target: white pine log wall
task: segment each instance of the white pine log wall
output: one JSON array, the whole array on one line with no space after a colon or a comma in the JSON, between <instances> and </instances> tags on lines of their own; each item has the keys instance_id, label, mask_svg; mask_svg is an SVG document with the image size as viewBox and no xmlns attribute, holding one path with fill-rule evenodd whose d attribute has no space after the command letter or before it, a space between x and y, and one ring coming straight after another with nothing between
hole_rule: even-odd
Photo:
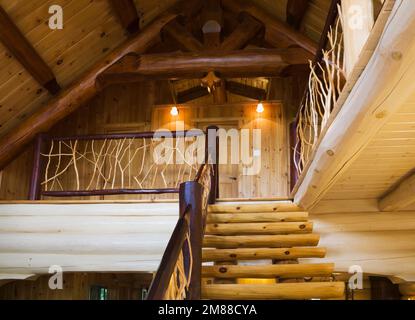
<instances>
[{"instance_id":1,"label":"white pine log wall","mask_svg":"<svg viewBox=\"0 0 415 320\"><path fill-rule=\"evenodd\" d=\"M323 259L306 259L310 263L321 263L326 262L335 263L335 272L348 272L350 267L356 265L360 266L365 274L380 275L407 281L415 281L415 212L355 212L342 210L333 199L332 212L336 210L343 212L333 213L311 213L310 218L314 224L314 232L321 235L319 246L327 248L327 256Z\"/></svg>"},{"instance_id":2,"label":"white pine log wall","mask_svg":"<svg viewBox=\"0 0 415 320\"><path fill-rule=\"evenodd\" d=\"M179 210L178 203L121 204L113 203L103 204L0 204L0 280L25 278L38 274L46 274L52 265L60 265L64 272L79 272L83 271L106 272L153 272L157 270L163 254L178 218Z\"/></svg>"}]
</instances>

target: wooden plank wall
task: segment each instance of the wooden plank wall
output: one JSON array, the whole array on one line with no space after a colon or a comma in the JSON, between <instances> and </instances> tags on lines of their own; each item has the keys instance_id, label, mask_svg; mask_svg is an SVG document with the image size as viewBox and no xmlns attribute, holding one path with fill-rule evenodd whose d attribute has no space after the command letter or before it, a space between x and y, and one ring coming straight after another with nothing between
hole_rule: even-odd
<instances>
[{"instance_id":1,"label":"wooden plank wall","mask_svg":"<svg viewBox=\"0 0 415 320\"><path fill-rule=\"evenodd\" d=\"M234 194L235 191L224 192L220 197L288 197L288 163L286 122L293 116L301 98L305 83L302 76L279 79L272 79L268 99L283 101L282 105L272 107L272 111L266 110L261 121L256 121L256 114L253 109L257 102L228 93L228 102L234 106L225 107L213 105L213 99L209 96L192 101L193 108L189 108L180 115L189 126L195 124L234 121L242 123L242 127L252 127L258 124L264 128L262 157L263 161L261 175L247 179L238 179L238 194ZM163 105L172 103L171 95L167 82L144 82L133 84L112 86L106 89L87 104L53 128L49 133L60 135L97 133L142 131L168 127L171 120L169 110L158 107L154 109L154 105ZM0 182L0 200L12 200L27 199L32 163L32 149L30 145L25 152L18 157L2 171ZM106 199L132 199L132 196L111 196ZM157 198L172 198L171 194ZM134 196L133 199L140 199L140 196Z\"/></svg>"},{"instance_id":2,"label":"wooden plank wall","mask_svg":"<svg viewBox=\"0 0 415 320\"><path fill-rule=\"evenodd\" d=\"M108 289L108 300L141 300L141 292L143 288L148 289L152 279L152 273L146 273L136 274L132 273L63 273L63 290L51 290L47 284L51 275L44 275L35 280L19 280L8 283L0 287L0 300L89 300L91 286L101 286Z\"/></svg>"}]
</instances>

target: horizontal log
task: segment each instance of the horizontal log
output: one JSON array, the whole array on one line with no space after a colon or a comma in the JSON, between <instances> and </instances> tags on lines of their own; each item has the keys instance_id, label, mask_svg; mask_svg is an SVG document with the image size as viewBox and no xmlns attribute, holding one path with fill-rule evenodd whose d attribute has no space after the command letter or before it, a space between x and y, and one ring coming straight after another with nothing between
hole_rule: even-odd
<instances>
[{"instance_id":1,"label":"horizontal log","mask_svg":"<svg viewBox=\"0 0 415 320\"><path fill-rule=\"evenodd\" d=\"M52 219L50 216L24 216L16 215L0 216L0 232L25 233L63 233L98 234L103 233L107 234L126 233L130 234L160 232L170 234L177 222L178 210L175 215L167 216L158 215L150 216L107 216L103 215L89 216L66 215L68 216L55 215Z\"/></svg>"},{"instance_id":2,"label":"horizontal log","mask_svg":"<svg viewBox=\"0 0 415 320\"><path fill-rule=\"evenodd\" d=\"M76 233L72 234L48 233L10 233L0 233L0 253L34 253L67 254L135 254L139 252L142 254L153 254L156 252L163 252L171 235L170 233L150 233L130 234L126 233L116 234L80 234Z\"/></svg>"},{"instance_id":3,"label":"horizontal log","mask_svg":"<svg viewBox=\"0 0 415 320\"><path fill-rule=\"evenodd\" d=\"M61 216L145 216L157 218L163 216L173 216L178 217L179 207L178 202L165 203L139 202L127 203L123 202L95 203L69 203L62 201L52 203L43 201L40 205L37 200L36 203L8 204L0 204L0 216L53 216L51 217Z\"/></svg>"},{"instance_id":4,"label":"horizontal log","mask_svg":"<svg viewBox=\"0 0 415 320\"><path fill-rule=\"evenodd\" d=\"M166 242L162 248L149 254L138 252L127 254L120 254L116 253L108 254L92 254L60 253L53 254L47 253L0 253L0 268L2 273L6 272L9 273L22 272L34 274L48 274L51 265L58 265L62 267L65 272L155 272L159 266L161 258L167 242Z\"/></svg>"},{"instance_id":5,"label":"horizontal log","mask_svg":"<svg viewBox=\"0 0 415 320\"><path fill-rule=\"evenodd\" d=\"M326 248L308 247L300 247L296 248L250 248L228 249L203 249L203 261L224 261L247 260L264 260L268 259L277 260L288 260L302 258L324 258L326 252Z\"/></svg>"},{"instance_id":6,"label":"horizontal log","mask_svg":"<svg viewBox=\"0 0 415 320\"><path fill-rule=\"evenodd\" d=\"M299 48L289 48L285 49L254 49L235 51L215 51L190 53L170 53L139 55L131 54L126 56L109 68L98 77L99 86L104 87L110 84L117 83L125 83L141 81L152 79L164 80L169 79L188 79L203 78L209 71L215 71L220 77L229 78L247 77L270 76L278 76L287 66L307 63L309 56L305 51Z\"/></svg>"},{"instance_id":7,"label":"horizontal log","mask_svg":"<svg viewBox=\"0 0 415 320\"><path fill-rule=\"evenodd\" d=\"M235 284L211 284L202 286L202 299L239 300L260 299L258 300L267 299L281 299L298 300L318 298L321 299L333 299L343 297L345 286L344 282L309 282L307 283L285 283L261 285Z\"/></svg>"},{"instance_id":8,"label":"horizontal log","mask_svg":"<svg viewBox=\"0 0 415 320\"><path fill-rule=\"evenodd\" d=\"M204 247L225 248L259 248L263 247L276 248L286 247L303 246L317 246L320 238L320 236L316 234L298 234L296 235L266 235L244 236L225 236L205 235L203 243Z\"/></svg>"},{"instance_id":9,"label":"horizontal log","mask_svg":"<svg viewBox=\"0 0 415 320\"><path fill-rule=\"evenodd\" d=\"M241 265L227 265L205 266L202 267L202 277L225 278L277 278L286 279L290 278L319 277L331 276L334 270L334 264L327 263L323 264L298 264L254 265L247 266Z\"/></svg>"},{"instance_id":10,"label":"horizontal log","mask_svg":"<svg viewBox=\"0 0 415 320\"><path fill-rule=\"evenodd\" d=\"M304 212L266 212L262 213L209 213L207 217L207 223L231 223L229 222L238 223L249 223L254 221L257 222L300 222L307 221L308 213Z\"/></svg>"},{"instance_id":11,"label":"horizontal log","mask_svg":"<svg viewBox=\"0 0 415 320\"><path fill-rule=\"evenodd\" d=\"M275 223L234 223L212 224L207 224L205 232L206 234L221 235L228 235L267 234L280 234L303 233L311 233L314 225L310 222L277 222Z\"/></svg>"},{"instance_id":12,"label":"horizontal log","mask_svg":"<svg viewBox=\"0 0 415 320\"><path fill-rule=\"evenodd\" d=\"M379 208L383 211L397 211L402 210L406 208L411 204L415 203L415 174L412 175L401 181L397 187L382 197L379 201Z\"/></svg>"},{"instance_id":13,"label":"horizontal log","mask_svg":"<svg viewBox=\"0 0 415 320\"><path fill-rule=\"evenodd\" d=\"M273 203L252 203L248 204L234 203L236 204L228 203L218 203L209 206L209 212L213 212L218 213L218 212L227 213L252 212L272 212L301 211L301 208L295 204L290 202L283 202L279 203L275 202Z\"/></svg>"}]
</instances>

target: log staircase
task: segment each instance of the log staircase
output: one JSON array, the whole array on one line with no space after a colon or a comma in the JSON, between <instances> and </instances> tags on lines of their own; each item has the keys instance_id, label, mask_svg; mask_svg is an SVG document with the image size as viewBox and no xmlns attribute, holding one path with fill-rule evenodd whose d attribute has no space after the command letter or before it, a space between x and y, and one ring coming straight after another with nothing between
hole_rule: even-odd
<instances>
[{"instance_id":1,"label":"log staircase","mask_svg":"<svg viewBox=\"0 0 415 320\"><path fill-rule=\"evenodd\" d=\"M209 206L205 235L203 243L202 290L202 299L209 299L331 299L342 298L346 285L342 282L333 282L332 277L334 269L334 264L327 263L321 264L309 264L297 259L310 258L323 258L327 251L323 248L318 248L319 235L313 233L313 224L308 219L308 214L293 204L288 202L279 204L271 203L255 204L257 203L237 204L218 203Z\"/></svg>"}]
</instances>

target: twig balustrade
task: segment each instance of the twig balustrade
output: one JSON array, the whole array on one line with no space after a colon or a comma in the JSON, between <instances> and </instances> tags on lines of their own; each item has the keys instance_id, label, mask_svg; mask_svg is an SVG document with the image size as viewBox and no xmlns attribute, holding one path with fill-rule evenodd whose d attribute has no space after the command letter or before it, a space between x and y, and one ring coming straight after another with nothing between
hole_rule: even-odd
<instances>
[{"instance_id":1,"label":"twig balustrade","mask_svg":"<svg viewBox=\"0 0 415 320\"><path fill-rule=\"evenodd\" d=\"M180 217L168 244L157 272L151 286L148 297L149 300L196 300L201 298L201 279L202 245L206 221L207 212L209 204L213 204L218 196L218 163L211 159L218 159L219 148L216 135L217 127L210 127L209 134L207 139L205 163L200 168L194 180L180 184Z\"/></svg>"},{"instance_id":2,"label":"twig balustrade","mask_svg":"<svg viewBox=\"0 0 415 320\"><path fill-rule=\"evenodd\" d=\"M337 18L332 26L330 26L327 36L328 42L328 48L323 48L321 59L314 64L310 62L310 72L308 82L308 86L295 122L296 128L296 138L293 142L292 146L293 150L292 164L295 168L297 176L301 174L310 158L322 131L328 123L329 117L345 83L345 73L343 69L343 37L339 18Z\"/></svg>"},{"instance_id":3,"label":"twig balustrade","mask_svg":"<svg viewBox=\"0 0 415 320\"><path fill-rule=\"evenodd\" d=\"M29 198L36 201L43 196L55 197L86 196L100 196L122 194L153 194L178 193L180 183L194 179L200 164L204 158L204 150L190 147L193 143L204 146L205 135L203 131L199 130L164 132L152 132L121 134L109 134L66 137L49 137L45 135L39 135L35 145L35 158ZM201 153L201 161L198 161L197 151Z\"/></svg>"}]
</instances>

